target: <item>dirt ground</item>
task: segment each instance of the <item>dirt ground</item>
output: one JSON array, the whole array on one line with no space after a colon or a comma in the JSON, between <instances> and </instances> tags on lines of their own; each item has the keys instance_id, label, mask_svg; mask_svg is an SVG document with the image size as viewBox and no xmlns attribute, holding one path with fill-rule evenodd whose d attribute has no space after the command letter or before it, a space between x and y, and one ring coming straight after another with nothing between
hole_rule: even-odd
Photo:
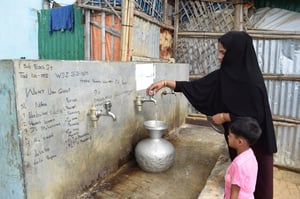
<instances>
[{"instance_id":1,"label":"dirt ground","mask_svg":"<svg viewBox=\"0 0 300 199\"><path fill-rule=\"evenodd\" d=\"M282 168L274 167L274 199L299 199L300 197L300 173L283 169Z\"/></svg>"}]
</instances>

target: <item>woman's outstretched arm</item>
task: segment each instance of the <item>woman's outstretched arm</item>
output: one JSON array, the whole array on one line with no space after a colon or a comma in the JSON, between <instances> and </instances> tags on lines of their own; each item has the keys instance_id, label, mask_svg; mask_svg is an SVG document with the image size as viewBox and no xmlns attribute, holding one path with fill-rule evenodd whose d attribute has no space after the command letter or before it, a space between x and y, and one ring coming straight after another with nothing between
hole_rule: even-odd
<instances>
[{"instance_id":1,"label":"woman's outstretched arm","mask_svg":"<svg viewBox=\"0 0 300 199\"><path fill-rule=\"evenodd\" d=\"M150 91L152 91L154 95L155 94L161 89L165 87L167 87L173 90L174 88L175 90L176 85L176 81L172 80L161 80L159 81L158 81L150 85L146 90L146 94L149 95Z\"/></svg>"}]
</instances>

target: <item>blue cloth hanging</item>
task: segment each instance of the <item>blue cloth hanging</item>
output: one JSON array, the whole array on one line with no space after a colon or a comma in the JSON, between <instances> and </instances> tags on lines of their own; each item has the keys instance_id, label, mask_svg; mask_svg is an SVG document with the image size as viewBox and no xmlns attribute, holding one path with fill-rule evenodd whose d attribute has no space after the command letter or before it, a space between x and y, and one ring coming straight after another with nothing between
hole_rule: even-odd
<instances>
[{"instance_id":1,"label":"blue cloth hanging","mask_svg":"<svg viewBox=\"0 0 300 199\"><path fill-rule=\"evenodd\" d=\"M54 8L53 7L50 11L49 29L49 33L52 34L53 31L64 31L66 30L73 31L74 21L74 16L73 5L67 5L69 6L65 6Z\"/></svg>"}]
</instances>

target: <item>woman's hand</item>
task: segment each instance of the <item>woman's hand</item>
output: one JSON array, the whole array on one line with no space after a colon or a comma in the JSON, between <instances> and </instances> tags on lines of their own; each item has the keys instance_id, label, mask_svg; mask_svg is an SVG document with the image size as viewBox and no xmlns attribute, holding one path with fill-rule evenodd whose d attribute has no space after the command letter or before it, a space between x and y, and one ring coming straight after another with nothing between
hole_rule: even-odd
<instances>
[{"instance_id":1,"label":"woman's hand","mask_svg":"<svg viewBox=\"0 0 300 199\"><path fill-rule=\"evenodd\" d=\"M150 91L154 92L152 93L155 94L162 88L166 86L165 84L165 80L161 80L161 81L156 82L150 85L146 90L146 94L149 95Z\"/></svg>"},{"instance_id":2,"label":"woman's hand","mask_svg":"<svg viewBox=\"0 0 300 199\"><path fill-rule=\"evenodd\" d=\"M176 82L172 80L161 80L159 81L154 83L149 86L146 90L146 94L149 95L150 91L154 92L151 94L156 94L159 90L165 87L167 87L171 89L174 89L176 86Z\"/></svg>"},{"instance_id":3,"label":"woman's hand","mask_svg":"<svg viewBox=\"0 0 300 199\"><path fill-rule=\"evenodd\" d=\"M213 124L220 125L226 122L230 122L231 121L229 113L218 113L212 116L212 121L215 123Z\"/></svg>"}]
</instances>

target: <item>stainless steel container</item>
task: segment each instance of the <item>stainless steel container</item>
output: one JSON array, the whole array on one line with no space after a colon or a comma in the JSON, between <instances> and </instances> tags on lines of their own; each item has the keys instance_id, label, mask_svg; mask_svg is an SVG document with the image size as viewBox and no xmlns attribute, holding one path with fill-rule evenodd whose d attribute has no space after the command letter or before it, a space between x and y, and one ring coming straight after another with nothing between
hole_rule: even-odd
<instances>
[{"instance_id":1,"label":"stainless steel container","mask_svg":"<svg viewBox=\"0 0 300 199\"><path fill-rule=\"evenodd\" d=\"M144 126L149 132L149 138L144 139L140 141L137 145L135 149L135 154L136 160L141 169L148 172L161 172L165 171L171 167L174 162L174 158L175 152L174 146L168 141L162 137L165 131L168 127L167 123L163 121L154 120L144 121Z\"/></svg>"}]
</instances>

